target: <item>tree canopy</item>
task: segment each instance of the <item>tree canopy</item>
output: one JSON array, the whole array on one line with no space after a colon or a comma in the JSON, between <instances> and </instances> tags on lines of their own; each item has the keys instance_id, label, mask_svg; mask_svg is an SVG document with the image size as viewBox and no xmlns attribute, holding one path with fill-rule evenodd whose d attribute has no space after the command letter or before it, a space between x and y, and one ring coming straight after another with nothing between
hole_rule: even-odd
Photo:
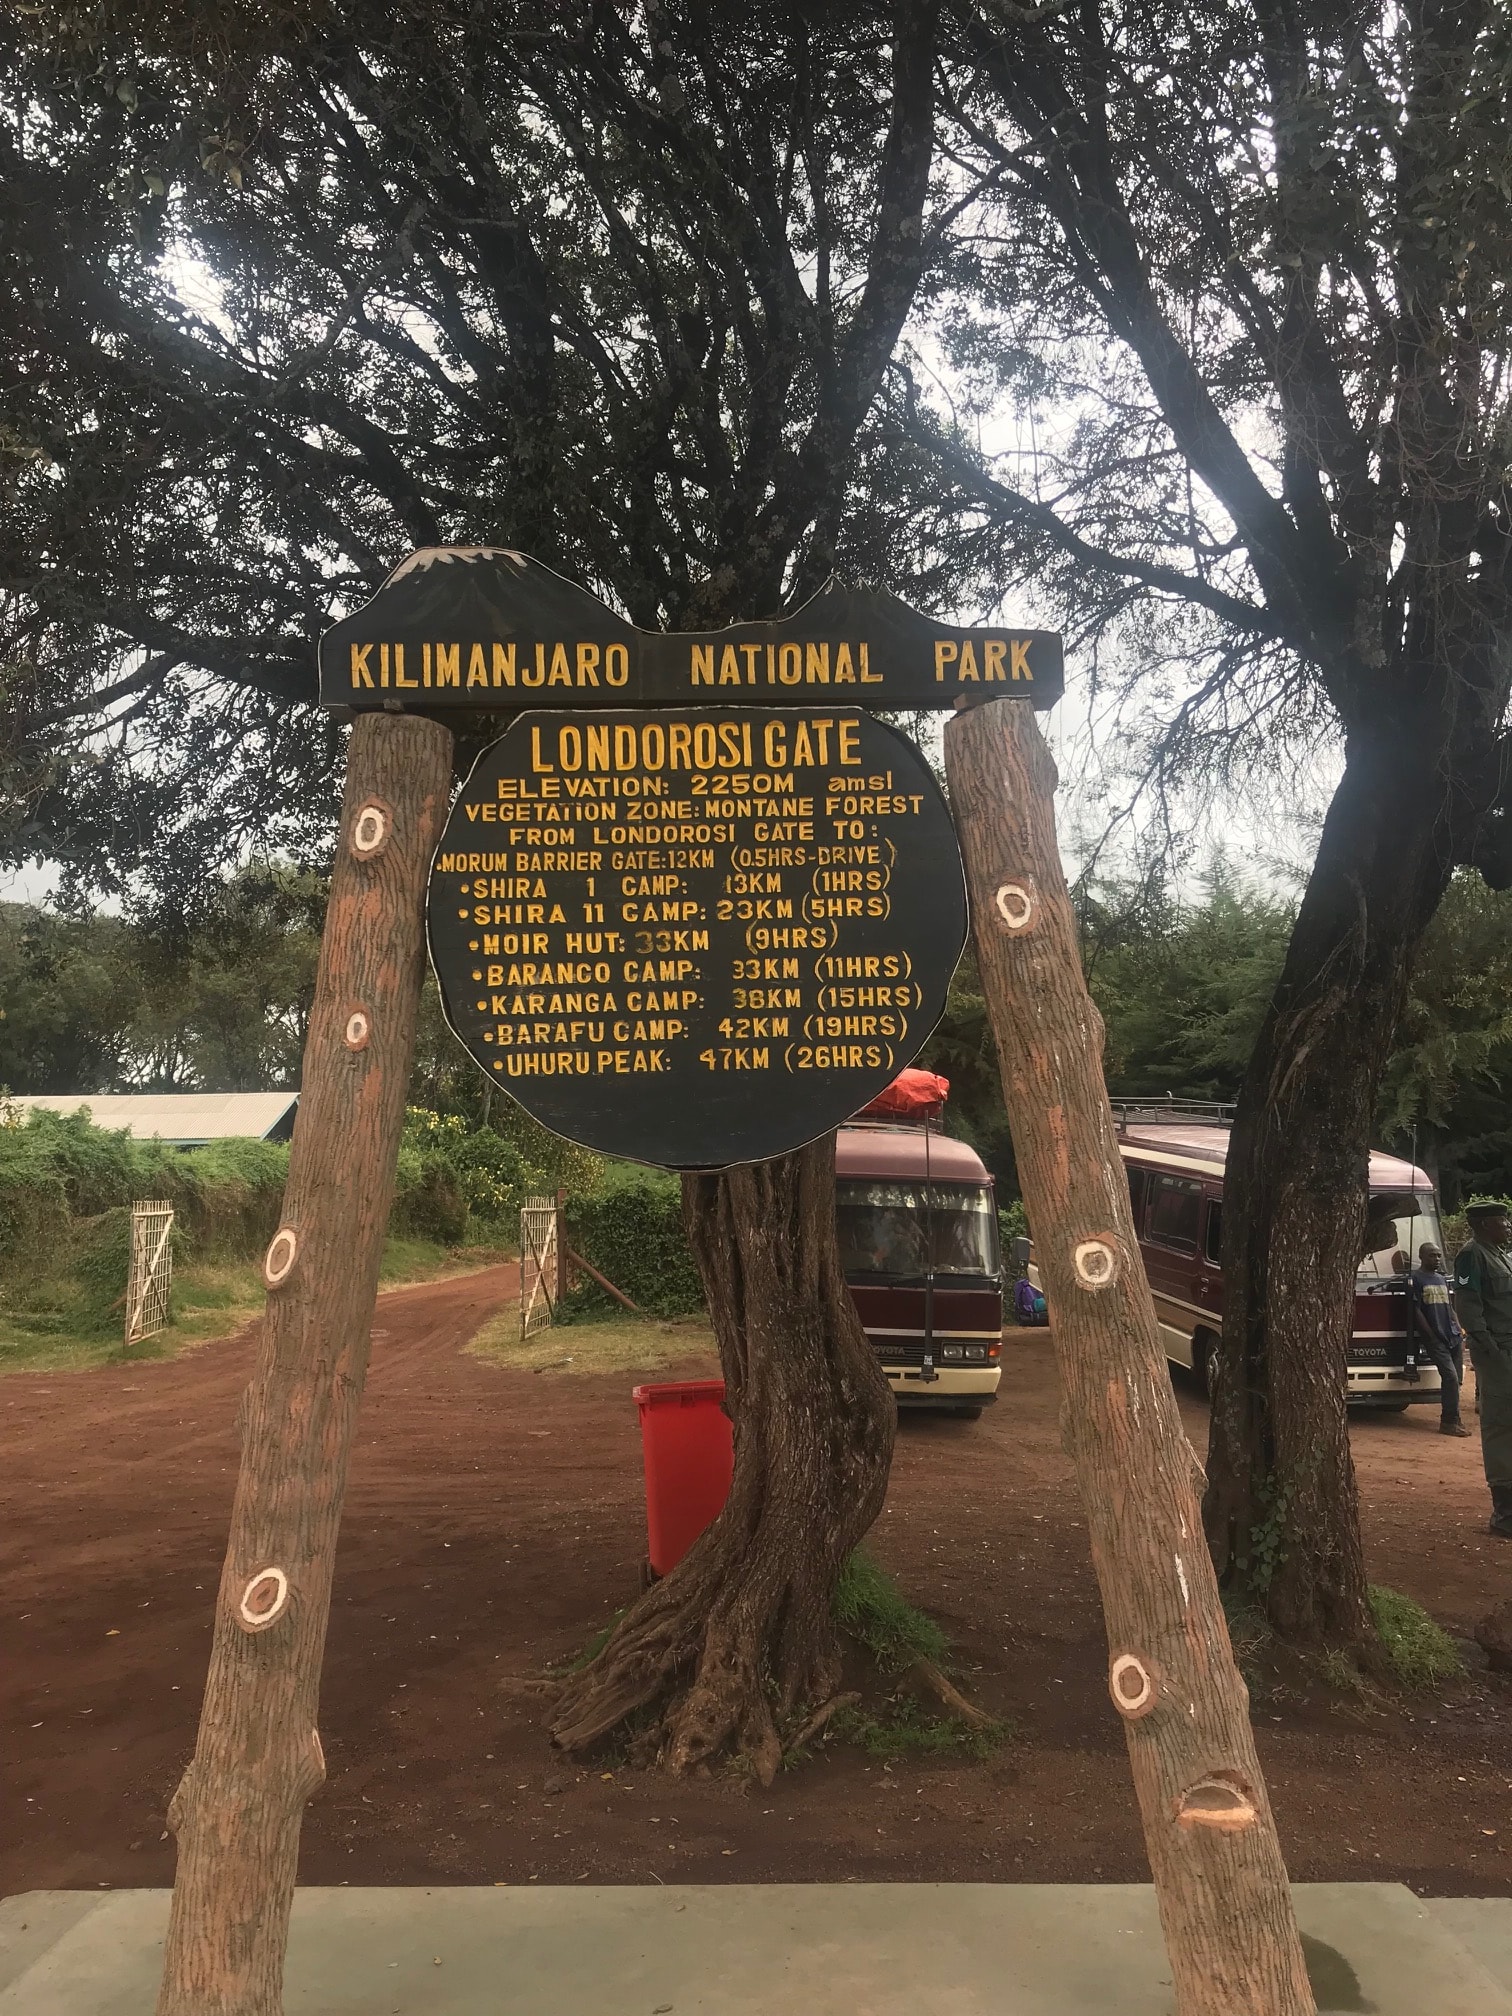
<instances>
[{"instance_id":1,"label":"tree canopy","mask_svg":"<svg viewBox=\"0 0 1512 2016\"><path fill-rule=\"evenodd\" d=\"M899 416L914 438L936 443L958 507L958 536L1005 579L1031 577L1089 644L1124 626L1124 663L1161 730L1153 759L1169 782L1195 764L1229 773L1331 719L1354 739L1431 722L1447 707L1455 758L1450 846L1506 879L1499 846L1512 570L1508 353L1512 336L1511 21L1496 5L1296 8L1273 0L1217 0L1199 7L1129 2L1110 6L957 9L943 148L981 193L972 215L973 283L937 325L950 372L951 408L912 381ZM977 431L1005 411L1019 421L1013 447L983 455Z\"/></svg>"},{"instance_id":2,"label":"tree canopy","mask_svg":"<svg viewBox=\"0 0 1512 2016\"><path fill-rule=\"evenodd\" d=\"M331 827L338 730L311 711L315 637L412 547L447 542L520 546L592 587L643 625L769 614L815 590L835 565L895 585L910 572L894 510L918 454L867 429L869 411L949 210L932 181L934 7L902 0L891 19L857 3L815 11L770 0L718 17L702 6L482 6L471 0L385 5L169 12L46 7L1 28L0 439L10 494L0 559L8 849L61 859L75 889L116 889L139 877L182 906L207 868L248 846L298 852Z\"/></svg>"}]
</instances>

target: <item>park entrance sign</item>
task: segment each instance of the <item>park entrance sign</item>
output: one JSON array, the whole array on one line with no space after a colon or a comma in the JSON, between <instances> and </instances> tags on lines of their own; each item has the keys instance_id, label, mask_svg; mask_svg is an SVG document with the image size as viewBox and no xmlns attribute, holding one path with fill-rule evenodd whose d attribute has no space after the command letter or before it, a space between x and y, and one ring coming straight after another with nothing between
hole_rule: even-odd
<instances>
[{"instance_id":1,"label":"park entrance sign","mask_svg":"<svg viewBox=\"0 0 1512 2016\"><path fill-rule=\"evenodd\" d=\"M903 735L856 708L757 710L717 708L522 714L479 758L453 809L433 862L428 903L429 944L449 1024L486 1073L550 1129L600 1152L680 1168L708 1168L768 1158L816 1138L862 1107L914 1056L937 1020L967 933L964 881L951 817L930 769Z\"/></svg>"},{"instance_id":2,"label":"park entrance sign","mask_svg":"<svg viewBox=\"0 0 1512 2016\"><path fill-rule=\"evenodd\" d=\"M435 548L418 551L396 569L370 601L323 635L319 649L321 700L334 708L498 711L532 705L571 709L609 706L846 704L885 709L952 708L960 695L1023 698L1047 709L1063 692L1063 655L1059 634L1010 626L964 628L936 622L889 595L831 584L790 616L703 632L646 632L623 620L589 592L519 552L482 548Z\"/></svg>"},{"instance_id":3,"label":"park entrance sign","mask_svg":"<svg viewBox=\"0 0 1512 2016\"><path fill-rule=\"evenodd\" d=\"M1182 2016L1312 2016L1315 2007L1193 1482L1197 1473L1174 1401L1101 1073L1101 1025L1086 991L1053 825L1054 770L1032 717L1061 691L1060 641L1046 633L939 625L890 598L833 587L787 619L677 636L637 631L579 588L515 553L453 548L416 554L320 644L321 698L355 717L286 1190L262 1270L268 1293L255 1372L238 1413L242 1450L196 1753L167 1812L179 1851L157 2016L268 2016L278 2008L304 1804L326 1773L316 1714L340 1516L365 1369L416 1033L429 888L431 945L453 1025L488 1074L563 1133L618 1152L693 1168L766 1157L819 1136L876 1093L928 1034L963 938L963 853L976 947L1028 1216L1052 1307L1069 1451L1079 1476L1107 1624L1111 1708L1122 1718ZM943 742L961 851L937 788L913 748L867 709L953 709ZM479 761L450 815L454 735L519 715Z\"/></svg>"}]
</instances>

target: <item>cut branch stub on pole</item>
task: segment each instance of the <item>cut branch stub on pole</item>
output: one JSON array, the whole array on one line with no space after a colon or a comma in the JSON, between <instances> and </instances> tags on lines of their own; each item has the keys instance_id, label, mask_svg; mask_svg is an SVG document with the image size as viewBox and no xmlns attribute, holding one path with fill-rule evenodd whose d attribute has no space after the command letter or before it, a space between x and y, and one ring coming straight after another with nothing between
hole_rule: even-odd
<instances>
[{"instance_id":1,"label":"cut branch stub on pole","mask_svg":"<svg viewBox=\"0 0 1512 2016\"><path fill-rule=\"evenodd\" d=\"M412 1057L424 955L423 908L427 869L447 812L453 735L429 720L371 713L355 725L282 1217L262 1264L268 1298L257 1362L243 1410L243 1449L196 1752L169 1809L179 1858L158 2012L171 2016L277 2016L304 1803L325 1775L316 1721L334 1558L351 1444L368 1360L371 1324Z\"/></svg>"},{"instance_id":2,"label":"cut branch stub on pole","mask_svg":"<svg viewBox=\"0 0 1512 2016\"><path fill-rule=\"evenodd\" d=\"M966 867L978 960L996 1044L1019 1178L1047 1298L1064 1399L1063 1420L1085 1507L1107 1627L1110 1695L1122 1718L1172 1972L1178 2016L1313 2016L1314 2008L1279 1844L1254 1745L1246 1690L1233 1658L1194 1485L1196 1462L1181 1426L1130 1214L1128 1189L1102 1072L1102 1022L1086 990L1053 824L1054 766L1027 705L996 700L955 715L945 730L946 769Z\"/></svg>"}]
</instances>

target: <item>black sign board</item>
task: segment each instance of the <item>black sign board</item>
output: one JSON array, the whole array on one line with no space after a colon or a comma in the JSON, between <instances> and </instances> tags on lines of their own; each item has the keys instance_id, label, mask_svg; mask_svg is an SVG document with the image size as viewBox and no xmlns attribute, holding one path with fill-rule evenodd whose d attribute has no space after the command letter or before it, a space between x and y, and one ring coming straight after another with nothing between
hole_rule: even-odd
<instances>
[{"instance_id":1,"label":"black sign board","mask_svg":"<svg viewBox=\"0 0 1512 2016\"><path fill-rule=\"evenodd\" d=\"M321 699L333 707L502 710L527 704L576 709L647 705L860 706L875 709L951 708L962 695L1017 696L1048 708L1063 692L1062 642L1056 633L1011 627L961 628L936 622L889 595L830 585L790 617L705 632L645 632L624 621L593 595L523 554L495 549L435 548L418 551L396 569L371 601L323 635L319 649Z\"/></svg>"},{"instance_id":2,"label":"black sign board","mask_svg":"<svg viewBox=\"0 0 1512 2016\"><path fill-rule=\"evenodd\" d=\"M483 1069L551 1130L602 1152L683 1169L761 1160L804 1144L859 1110L917 1053L939 1016L967 931L965 891L956 837L941 791L916 748L893 728L847 706L777 711L728 708L525 713L480 756L454 807L433 863L428 900L428 940L449 1024Z\"/></svg>"}]
</instances>

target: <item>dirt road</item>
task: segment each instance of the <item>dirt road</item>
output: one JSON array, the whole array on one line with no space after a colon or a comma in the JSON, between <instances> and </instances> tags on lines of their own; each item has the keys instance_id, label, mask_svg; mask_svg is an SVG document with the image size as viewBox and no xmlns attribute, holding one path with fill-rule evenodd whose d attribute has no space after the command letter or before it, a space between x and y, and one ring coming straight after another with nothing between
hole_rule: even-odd
<instances>
[{"instance_id":1,"label":"dirt road","mask_svg":"<svg viewBox=\"0 0 1512 2016\"><path fill-rule=\"evenodd\" d=\"M644 1544L639 1443L629 1378L501 1372L460 1348L514 1286L501 1268L383 1297L343 1531L320 1720L330 1779L306 1815L301 1879L313 1883L854 1879L1140 1880L1145 1873L1121 1738L1104 1690L1104 1641L1080 1511L1056 1431L1057 1387L1045 1333L1009 1333L1004 1400L980 1422L905 1422L875 1551L954 1636L971 1691L1018 1732L988 1763L877 1763L856 1750L824 1756L761 1794L726 1776L688 1782L563 1766L547 1750L537 1705L498 1684L570 1655L633 1593ZM253 1347L242 1337L175 1362L0 1381L0 1889L167 1884L174 1868L163 1812L193 1743L237 1452L232 1423ZM1512 1689L1486 1680L1446 1704L1431 1697L1387 1720L1321 1700L1256 1705L1260 1744L1293 1875L1305 1879L1395 1876L1426 1892L1512 1894ZM1488 1539L1476 1444L1438 1438L1429 1409L1355 1429L1372 1577L1411 1594L1463 1632L1509 1585L1512 1549ZM1199 1451L1205 1444L1204 1408L1188 1393L1182 1406Z\"/></svg>"}]
</instances>

